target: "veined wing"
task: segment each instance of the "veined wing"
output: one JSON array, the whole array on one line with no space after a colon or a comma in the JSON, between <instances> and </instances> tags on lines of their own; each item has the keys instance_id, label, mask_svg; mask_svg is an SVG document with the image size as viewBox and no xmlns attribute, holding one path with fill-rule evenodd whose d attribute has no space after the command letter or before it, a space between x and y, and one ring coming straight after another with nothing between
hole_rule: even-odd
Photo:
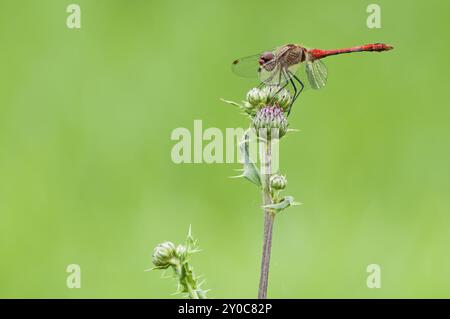
<instances>
[{"instance_id":1,"label":"veined wing","mask_svg":"<svg viewBox=\"0 0 450 319\"><path fill-rule=\"evenodd\" d=\"M273 77L274 80L276 76L272 76L272 72L278 72L277 67L277 57L279 57L282 47L278 47L271 50L252 55L245 57L237 59L232 62L232 69L234 73L240 76L245 77L259 77L262 82L271 82ZM272 52L275 58L275 59L269 61L263 65L260 65L260 61L263 54L268 52Z\"/></svg>"},{"instance_id":2,"label":"veined wing","mask_svg":"<svg viewBox=\"0 0 450 319\"><path fill-rule=\"evenodd\" d=\"M305 62L305 69L309 83L313 89L320 89L325 86L327 82L328 72L326 67L324 63L319 59L315 59L309 56Z\"/></svg>"},{"instance_id":3,"label":"veined wing","mask_svg":"<svg viewBox=\"0 0 450 319\"><path fill-rule=\"evenodd\" d=\"M232 64L232 69L234 73L240 76L250 78L258 77L260 81L266 85L279 85L283 83L288 80L282 71L282 66L278 62L276 58L262 65L259 64L260 54L237 59Z\"/></svg>"},{"instance_id":4,"label":"veined wing","mask_svg":"<svg viewBox=\"0 0 450 319\"><path fill-rule=\"evenodd\" d=\"M234 73L240 76L245 77L258 77L260 65L259 64L260 54L256 54L238 59L232 62L232 69Z\"/></svg>"},{"instance_id":5,"label":"veined wing","mask_svg":"<svg viewBox=\"0 0 450 319\"><path fill-rule=\"evenodd\" d=\"M266 85L273 85L278 86L285 82L286 80L284 74L282 70L282 66L278 63L276 59L275 59L268 62L261 66L258 72L260 81Z\"/></svg>"}]
</instances>

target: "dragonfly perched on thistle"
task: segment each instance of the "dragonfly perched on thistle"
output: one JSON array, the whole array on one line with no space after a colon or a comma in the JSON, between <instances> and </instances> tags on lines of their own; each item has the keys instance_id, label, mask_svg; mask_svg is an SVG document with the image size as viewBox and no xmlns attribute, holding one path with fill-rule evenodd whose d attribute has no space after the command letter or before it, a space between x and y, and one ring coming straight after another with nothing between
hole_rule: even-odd
<instances>
[{"instance_id":1,"label":"dragonfly perched on thistle","mask_svg":"<svg viewBox=\"0 0 450 319\"><path fill-rule=\"evenodd\" d=\"M365 51L372 52L379 52L391 50L393 47L389 45L381 43L377 43L332 50L310 49L297 44L287 44L277 48L254 55L238 59L232 62L232 70L238 75L246 77L259 77L260 85L273 86L277 87L275 95L291 83L294 93L293 99L287 111L290 114L292 105L301 93L308 85L314 89L321 89L326 85L328 73L327 69L322 59L329 56L347 53L361 52Z\"/></svg>"}]
</instances>

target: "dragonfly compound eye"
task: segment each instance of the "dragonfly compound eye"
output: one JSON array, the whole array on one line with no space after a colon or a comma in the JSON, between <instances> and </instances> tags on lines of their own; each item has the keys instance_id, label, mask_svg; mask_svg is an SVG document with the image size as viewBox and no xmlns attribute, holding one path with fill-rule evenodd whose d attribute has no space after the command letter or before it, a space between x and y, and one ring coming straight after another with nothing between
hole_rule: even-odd
<instances>
[{"instance_id":1,"label":"dragonfly compound eye","mask_svg":"<svg viewBox=\"0 0 450 319\"><path fill-rule=\"evenodd\" d=\"M261 60L265 62L267 62L273 59L274 59L275 56L273 52L267 51L268 52L264 52L260 57L260 63L261 61Z\"/></svg>"}]
</instances>

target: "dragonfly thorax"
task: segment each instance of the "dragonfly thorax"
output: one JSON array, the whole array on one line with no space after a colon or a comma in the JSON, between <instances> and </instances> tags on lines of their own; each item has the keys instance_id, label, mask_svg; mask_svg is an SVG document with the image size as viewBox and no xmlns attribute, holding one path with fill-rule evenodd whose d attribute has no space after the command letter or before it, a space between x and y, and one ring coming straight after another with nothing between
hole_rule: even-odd
<instances>
[{"instance_id":1,"label":"dragonfly thorax","mask_svg":"<svg viewBox=\"0 0 450 319\"><path fill-rule=\"evenodd\" d=\"M298 64L302 62L306 59L306 49L300 46L296 45L289 45L287 49L281 54L280 59L282 59L284 63L287 67Z\"/></svg>"}]
</instances>

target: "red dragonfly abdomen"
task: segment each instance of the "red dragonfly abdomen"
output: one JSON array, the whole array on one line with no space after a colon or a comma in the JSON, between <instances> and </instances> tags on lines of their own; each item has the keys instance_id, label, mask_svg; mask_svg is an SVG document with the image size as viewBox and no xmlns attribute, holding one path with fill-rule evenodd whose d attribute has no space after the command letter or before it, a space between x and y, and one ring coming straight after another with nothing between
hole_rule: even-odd
<instances>
[{"instance_id":1,"label":"red dragonfly abdomen","mask_svg":"<svg viewBox=\"0 0 450 319\"><path fill-rule=\"evenodd\" d=\"M314 57L314 58L319 59L329 56L347 53L367 51L373 51L378 52L387 51L393 49L393 47L389 45L381 43L378 43L374 44L370 44L341 49L332 50L328 50L312 49L307 51Z\"/></svg>"}]
</instances>

